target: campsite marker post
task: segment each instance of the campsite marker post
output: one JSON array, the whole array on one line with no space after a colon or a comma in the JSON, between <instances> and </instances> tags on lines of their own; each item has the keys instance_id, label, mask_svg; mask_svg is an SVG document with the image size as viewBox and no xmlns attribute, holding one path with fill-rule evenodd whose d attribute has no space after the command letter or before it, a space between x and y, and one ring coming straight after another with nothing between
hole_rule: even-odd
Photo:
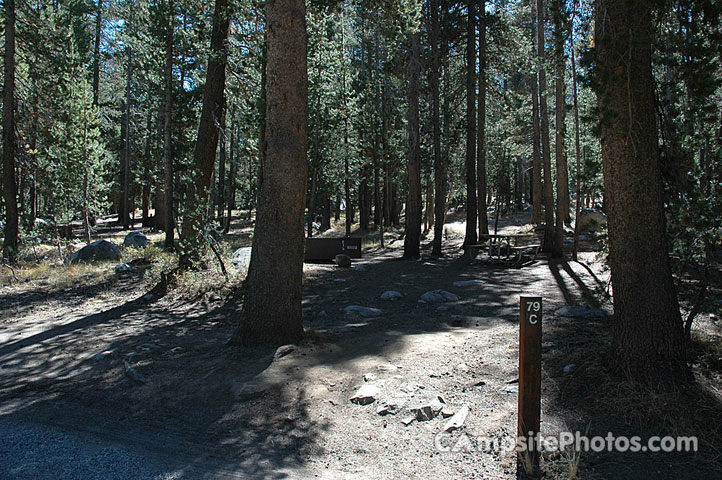
<instances>
[{"instance_id":1,"label":"campsite marker post","mask_svg":"<svg viewBox=\"0 0 722 480\"><path fill-rule=\"evenodd\" d=\"M540 426L541 380L542 297L525 297L521 296L520 301L520 329L519 364L518 421L518 445L525 448L518 448L518 468L524 469L527 474L535 475L539 469L539 447L537 438Z\"/></svg>"}]
</instances>

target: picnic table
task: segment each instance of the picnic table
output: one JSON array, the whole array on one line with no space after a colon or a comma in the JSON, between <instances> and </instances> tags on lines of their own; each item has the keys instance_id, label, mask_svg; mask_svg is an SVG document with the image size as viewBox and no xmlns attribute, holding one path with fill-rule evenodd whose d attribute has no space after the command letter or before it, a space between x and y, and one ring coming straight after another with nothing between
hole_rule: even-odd
<instances>
[{"instance_id":1,"label":"picnic table","mask_svg":"<svg viewBox=\"0 0 722 480\"><path fill-rule=\"evenodd\" d=\"M475 250L486 250L488 254L487 262L498 262L516 265L521 265L526 255L535 260L541 248L541 244L536 242L537 237L527 234L485 234L480 236L478 244L464 246L465 252L471 259Z\"/></svg>"}]
</instances>

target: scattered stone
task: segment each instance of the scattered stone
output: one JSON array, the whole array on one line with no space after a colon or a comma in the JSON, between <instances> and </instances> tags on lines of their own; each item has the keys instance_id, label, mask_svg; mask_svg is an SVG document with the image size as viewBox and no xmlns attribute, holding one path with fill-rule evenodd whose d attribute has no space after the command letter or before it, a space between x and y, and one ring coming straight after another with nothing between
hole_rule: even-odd
<instances>
[{"instance_id":1,"label":"scattered stone","mask_svg":"<svg viewBox=\"0 0 722 480\"><path fill-rule=\"evenodd\" d=\"M570 365L566 365L563 369L564 374L568 374L572 372L576 367L576 364L568 364Z\"/></svg>"},{"instance_id":2,"label":"scattered stone","mask_svg":"<svg viewBox=\"0 0 722 480\"><path fill-rule=\"evenodd\" d=\"M565 306L554 311L556 316L592 319L598 319L605 318L609 315L606 311L599 309L590 309L580 306Z\"/></svg>"},{"instance_id":3,"label":"scattered stone","mask_svg":"<svg viewBox=\"0 0 722 480\"><path fill-rule=\"evenodd\" d=\"M351 305L344 308L344 312L347 314L358 313L360 316L368 318L381 316L383 312L379 309L374 308L355 305Z\"/></svg>"},{"instance_id":4,"label":"scattered stone","mask_svg":"<svg viewBox=\"0 0 722 480\"><path fill-rule=\"evenodd\" d=\"M458 296L450 292L442 290L435 290L424 293L421 297L421 300L427 303L436 303L455 302L459 300Z\"/></svg>"},{"instance_id":5,"label":"scattered stone","mask_svg":"<svg viewBox=\"0 0 722 480\"><path fill-rule=\"evenodd\" d=\"M469 367L465 363L461 363L456 366L457 370L458 370L465 373L468 372L469 372Z\"/></svg>"},{"instance_id":6,"label":"scattered stone","mask_svg":"<svg viewBox=\"0 0 722 480\"><path fill-rule=\"evenodd\" d=\"M335 281L333 282L338 283L346 283L346 280L341 278L337 278L333 280Z\"/></svg>"},{"instance_id":7,"label":"scattered stone","mask_svg":"<svg viewBox=\"0 0 722 480\"><path fill-rule=\"evenodd\" d=\"M159 345L151 343L147 343L137 346L137 350L143 351L147 352L148 351L159 349L160 347Z\"/></svg>"},{"instance_id":8,"label":"scattered stone","mask_svg":"<svg viewBox=\"0 0 722 480\"><path fill-rule=\"evenodd\" d=\"M286 356L293 352L295 349L294 345L285 345L278 347L274 354L274 360L277 360Z\"/></svg>"},{"instance_id":9,"label":"scattered stone","mask_svg":"<svg viewBox=\"0 0 722 480\"><path fill-rule=\"evenodd\" d=\"M130 265L126 263L121 263L115 266L115 273L119 274L122 273L132 271L133 267Z\"/></svg>"},{"instance_id":10,"label":"scattered stone","mask_svg":"<svg viewBox=\"0 0 722 480\"><path fill-rule=\"evenodd\" d=\"M519 389L518 384L516 385L508 385L502 388L502 392L507 393L518 393Z\"/></svg>"},{"instance_id":11,"label":"scattered stone","mask_svg":"<svg viewBox=\"0 0 722 480\"><path fill-rule=\"evenodd\" d=\"M453 283L454 288L455 287L462 287L477 286L485 284L486 282L482 280L478 279L473 279L471 280L457 281Z\"/></svg>"},{"instance_id":12,"label":"scattered stone","mask_svg":"<svg viewBox=\"0 0 722 480\"><path fill-rule=\"evenodd\" d=\"M139 383L147 383L148 380L147 377L134 367L126 360L123 360L125 375L129 377L132 380Z\"/></svg>"},{"instance_id":13,"label":"scattered stone","mask_svg":"<svg viewBox=\"0 0 722 480\"><path fill-rule=\"evenodd\" d=\"M241 247L233 253L231 262L234 267L239 270L244 271L248 269L250 262L252 247Z\"/></svg>"},{"instance_id":14,"label":"scattered stone","mask_svg":"<svg viewBox=\"0 0 722 480\"><path fill-rule=\"evenodd\" d=\"M179 353L185 350L184 348L180 346L177 346L173 348L168 352L173 353Z\"/></svg>"},{"instance_id":15,"label":"scattered stone","mask_svg":"<svg viewBox=\"0 0 722 480\"><path fill-rule=\"evenodd\" d=\"M580 232L595 230L600 226L607 224L607 217L603 212L593 209L583 209L580 214L577 220Z\"/></svg>"},{"instance_id":16,"label":"scattered stone","mask_svg":"<svg viewBox=\"0 0 722 480\"><path fill-rule=\"evenodd\" d=\"M439 378L441 375L436 372L432 370L428 372L428 376L432 378Z\"/></svg>"},{"instance_id":17,"label":"scattered stone","mask_svg":"<svg viewBox=\"0 0 722 480\"><path fill-rule=\"evenodd\" d=\"M401 292L391 290L383 293L382 292L381 299L383 300L392 301L400 299L404 296Z\"/></svg>"},{"instance_id":18,"label":"scattered stone","mask_svg":"<svg viewBox=\"0 0 722 480\"><path fill-rule=\"evenodd\" d=\"M442 398L437 396L436 398L413 407L409 409L415 416L418 421L429 421L436 417L441 412L444 407L444 402Z\"/></svg>"},{"instance_id":19,"label":"scattered stone","mask_svg":"<svg viewBox=\"0 0 722 480\"><path fill-rule=\"evenodd\" d=\"M444 427L444 432L450 432L456 430L460 428L464 425L466 419L469 413L469 409L468 405L463 405L458 412L451 417L447 422Z\"/></svg>"},{"instance_id":20,"label":"scattered stone","mask_svg":"<svg viewBox=\"0 0 722 480\"><path fill-rule=\"evenodd\" d=\"M376 367L378 371L385 372L393 372L397 371L399 367L393 364L387 363L385 364L380 364Z\"/></svg>"},{"instance_id":21,"label":"scattered stone","mask_svg":"<svg viewBox=\"0 0 722 480\"><path fill-rule=\"evenodd\" d=\"M517 376L518 377L513 377L506 380L505 383L508 384L514 384L519 382L519 377Z\"/></svg>"},{"instance_id":22,"label":"scattered stone","mask_svg":"<svg viewBox=\"0 0 722 480\"><path fill-rule=\"evenodd\" d=\"M87 245L71 255L68 260L71 264L82 262L107 261L119 261L121 258L121 254L116 245L107 240L98 240Z\"/></svg>"},{"instance_id":23,"label":"scattered stone","mask_svg":"<svg viewBox=\"0 0 722 480\"><path fill-rule=\"evenodd\" d=\"M91 357L94 361L99 361L103 360L114 353L112 350L107 350L105 351L96 353L96 354Z\"/></svg>"},{"instance_id":24,"label":"scattered stone","mask_svg":"<svg viewBox=\"0 0 722 480\"><path fill-rule=\"evenodd\" d=\"M365 382L371 382L375 380L377 378L375 374L371 373L368 373L364 375L363 378Z\"/></svg>"},{"instance_id":25,"label":"scattered stone","mask_svg":"<svg viewBox=\"0 0 722 480\"><path fill-rule=\"evenodd\" d=\"M373 403L376 399L380 392L380 389L375 385L371 384L367 384L360 387L356 392L350 399L351 402L360 405L367 405Z\"/></svg>"},{"instance_id":26,"label":"scattered stone","mask_svg":"<svg viewBox=\"0 0 722 480\"><path fill-rule=\"evenodd\" d=\"M446 407L445 407L441 410L441 414L442 418L448 418L454 415L454 413L450 408Z\"/></svg>"},{"instance_id":27,"label":"scattered stone","mask_svg":"<svg viewBox=\"0 0 722 480\"><path fill-rule=\"evenodd\" d=\"M338 266L342 268L350 268L352 264L352 262L351 258L347 255L343 254L338 254L340 255L336 255L334 260L337 266Z\"/></svg>"},{"instance_id":28,"label":"scattered stone","mask_svg":"<svg viewBox=\"0 0 722 480\"><path fill-rule=\"evenodd\" d=\"M123 247L128 247L145 248L149 242L147 237L142 232L138 231L134 231L127 234L123 242Z\"/></svg>"},{"instance_id":29,"label":"scattered stone","mask_svg":"<svg viewBox=\"0 0 722 480\"><path fill-rule=\"evenodd\" d=\"M404 399L394 398L396 399L391 399L379 405L376 412L379 415L395 415L400 412L403 407L405 403Z\"/></svg>"},{"instance_id":30,"label":"scattered stone","mask_svg":"<svg viewBox=\"0 0 722 480\"><path fill-rule=\"evenodd\" d=\"M417 418L414 416L408 416L410 417L406 417L400 421L400 422L406 426L410 425Z\"/></svg>"},{"instance_id":31,"label":"scattered stone","mask_svg":"<svg viewBox=\"0 0 722 480\"><path fill-rule=\"evenodd\" d=\"M251 380L251 381L244 383L241 387L237 392L237 398L241 401L247 401L259 397L269 389L271 385L267 382L256 380Z\"/></svg>"}]
</instances>

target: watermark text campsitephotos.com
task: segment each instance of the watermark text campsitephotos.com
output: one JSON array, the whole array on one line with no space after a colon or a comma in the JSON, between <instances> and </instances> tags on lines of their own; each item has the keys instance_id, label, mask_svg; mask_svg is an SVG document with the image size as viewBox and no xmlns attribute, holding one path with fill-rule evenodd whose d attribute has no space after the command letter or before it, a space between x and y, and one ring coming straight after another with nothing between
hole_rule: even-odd
<instances>
[{"instance_id":1,"label":"watermark text campsitephotos.com","mask_svg":"<svg viewBox=\"0 0 722 480\"><path fill-rule=\"evenodd\" d=\"M645 440L638 436L616 436L610 432L605 436L588 436L578 431L576 432L561 432L554 435L546 435L538 434L533 437L491 436L476 436L465 433L454 435L447 433L439 433L434 438L434 446L437 451L444 452L463 452L502 453L531 451L552 452L571 450L578 452L625 452L640 453L649 452L653 453L686 452L696 452L698 448L698 439L694 436L652 436Z\"/></svg>"}]
</instances>

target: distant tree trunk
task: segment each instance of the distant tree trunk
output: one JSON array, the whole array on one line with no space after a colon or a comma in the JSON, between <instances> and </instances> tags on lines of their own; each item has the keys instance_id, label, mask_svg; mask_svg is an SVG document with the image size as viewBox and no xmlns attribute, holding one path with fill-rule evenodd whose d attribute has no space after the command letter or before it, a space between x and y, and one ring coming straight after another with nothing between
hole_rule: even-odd
<instances>
[{"instance_id":1,"label":"distant tree trunk","mask_svg":"<svg viewBox=\"0 0 722 480\"><path fill-rule=\"evenodd\" d=\"M467 0L467 15L466 64L466 158L465 162L466 174L466 229L464 245L477 244L477 220L478 212L476 184L477 180L476 159L476 84L476 0Z\"/></svg>"},{"instance_id":2,"label":"distant tree trunk","mask_svg":"<svg viewBox=\"0 0 722 480\"><path fill-rule=\"evenodd\" d=\"M218 126L224 117L225 107L224 91L225 87L227 52L225 47L232 13L227 0L216 0L213 21L210 53L208 63L201 116L193 160L195 169L195 189L191 189L183 220L182 229L183 247L179 263L182 268L188 268L200 259L202 244L203 217L205 208L208 204L220 131Z\"/></svg>"},{"instance_id":3,"label":"distant tree trunk","mask_svg":"<svg viewBox=\"0 0 722 480\"><path fill-rule=\"evenodd\" d=\"M620 370L633 378L655 384L662 381L688 377L683 327L669 261L663 201L663 190L656 124L655 96L651 57L654 32L651 5L643 0L597 0L595 17L606 21L596 23L596 53L599 72L598 99L601 116L601 141L609 235L609 253L615 317L612 348L615 361Z\"/></svg>"},{"instance_id":4,"label":"distant tree trunk","mask_svg":"<svg viewBox=\"0 0 722 480\"><path fill-rule=\"evenodd\" d=\"M235 207L236 186L237 166L235 136L234 113L232 108L231 113L230 146L229 155L230 169L228 181L228 186L227 190L228 194L227 201L227 214L224 225L223 232L228 233L230 229L232 218L232 212Z\"/></svg>"},{"instance_id":5,"label":"distant tree trunk","mask_svg":"<svg viewBox=\"0 0 722 480\"><path fill-rule=\"evenodd\" d=\"M419 79L421 71L420 56L420 33L416 32L411 35L411 52L408 69L408 116L407 120L408 128L409 155L408 160L408 196L406 204L406 213L404 247L403 258L416 259L420 257L420 243L422 212L421 172L421 159L419 121Z\"/></svg>"},{"instance_id":6,"label":"distant tree trunk","mask_svg":"<svg viewBox=\"0 0 722 480\"><path fill-rule=\"evenodd\" d=\"M544 185L543 190L545 215L544 252L552 252L554 245L554 197L551 170L551 161L549 123L546 92L547 90L545 69L543 63L545 56L545 11L544 0L536 0L537 10L537 23L536 27L537 41L537 72L539 84L539 96L542 152L544 167Z\"/></svg>"},{"instance_id":7,"label":"distant tree trunk","mask_svg":"<svg viewBox=\"0 0 722 480\"><path fill-rule=\"evenodd\" d=\"M323 197L323 207L321 227L321 231L324 232L331 229L331 200L327 190L324 190ZM366 227L368 229L368 221ZM368 212L367 217L368 219Z\"/></svg>"},{"instance_id":8,"label":"distant tree trunk","mask_svg":"<svg viewBox=\"0 0 722 480\"><path fill-rule=\"evenodd\" d=\"M318 180L318 171L314 169L312 174L311 189L310 194L308 200L308 208L307 231L307 237L310 238L313 236L313 220L316 207L316 199Z\"/></svg>"},{"instance_id":9,"label":"distant tree trunk","mask_svg":"<svg viewBox=\"0 0 722 480\"><path fill-rule=\"evenodd\" d=\"M226 146L225 135L226 127L225 104L223 110L223 113L219 120L220 129L218 151L217 193L217 218L222 224L225 204L226 160Z\"/></svg>"},{"instance_id":10,"label":"distant tree trunk","mask_svg":"<svg viewBox=\"0 0 722 480\"><path fill-rule=\"evenodd\" d=\"M486 97L487 83L486 74L487 64L486 41L486 16L485 12L486 0L480 1L479 21L479 81L478 104L477 149L477 192L479 227L479 236L489 234L486 197L487 195L486 150L486 134L485 129L486 121Z\"/></svg>"},{"instance_id":11,"label":"distant tree trunk","mask_svg":"<svg viewBox=\"0 0 722 480\"><path fill-rule=\"evenodd\" d=\"M94 44L93 67L93 106L97 107L99 104L99 83L100 61L100 51L102 20L102 10L103 0L97 0L97 6L95 22L95 35Z\"/></svg>"},{"instance_id":12,"label":"distant tree trunk","mask_svg":"<svg viewBox=\"0 0 722 480\"><path fill-rule=\"evenodd\" d=\"M17 191L15 157L16 145L14 113L15 109L14 93L15 89L15 0L5 0L4 4L5 10L5 39L3 119L3 180L5 207L5 215L3 256L11 262L15 261L18 251L18 222Z\"/></svg>"},{"instance_id":13,"label":"distant tree trunk","mask_svg":"<svg viewBox=\"0 0 722 480\"><path fill-rule=\"evenodd\" d=\"M380 167L379 162L378 141L374 134L374 137L372 147L373 174L374 206L374 224L377 229L379 227L381 220L381 201L380 186L379 169Z\"/></svg>"},{"instance_id":14,"label":"distant tree trunk","mask_svg":"<svg viewBox=\"0 0 722 480\"><path fill-rule=\"evenodd\" d=\"M574 241L572 258L576 261L578 256L579 244L579 229L578 220L580 215L581 207L582 185L581 180L582 176L581 171L581 163L579 119L578 102L577 81L576 74L577 76L573 33L570 37L570 43L572 74L573 97L574 113L575 147L576 163L576 190L575 213Z\"/></svg>"},{"instance_id":15,"label":"distant tree trunk","mask_svg":"<svg viewBox=\"0 0 722 480\"><path fill-rule=\"evenodd\" d=\"M172 99L173 56L174 18L175 14L173 0L168 0L168 19L166 37L164 80L165 84L164 95L164 125L163 129L164 143L164 172L165 180L164 197L165 209L164 227L165 235L164 248L170 250L174 248L174 180L173 150L172 139L172 114L173 110Z\"/></svg>"},{"instance_id":16,"label":"distant tree trunk","mask_svg":"<svg viewBox=\"0 0 722 480\"><path fill-rule=\"evenodd\" d=\"M433 151L433 162L435 181L435 211L434 236L432 248L432 255L438 256L442 255L442 240L444 223L446 211L447 181L447 168L446 159L442 158L441 151L440 102L440 33L438 0L430 0L431 46L432 55L431 62L430 83L432 99Z\"/></svg>"},{"instance_id":17,"label":"distant tree trunk","mask_svg":"<svg viewBox=\"0 0 722 480\"><path fill-rule=\"evenodd\" d=\"M538 70L530 76L532 103L532 163L531 182L532 212L531 223L537 225L541 223L542 217L541 213L543 200L542 177L542 163L540 147L540 139L539 94L538 88L539 87ZM536 20L536 0L530 0L530 4L532 15L532 43L536 52L537 35L536 32L537 25Z\"/></svg>"},{"instance_id":18,"label":"distant tree trunk","mask_svg":"<svg viewBox=\"0 0 722 480\"><path fill-rule=\"evenodd\" d=\"M563 249L564 241L564 226L569 214L569 199L565 143L566 129L565 125L566 109L565 80L565 66L566 60L564 50L565 7L560 0L555 0L553 4L554 32L555 40L555 125L555 150L557 199L556 208L556 218L554 240L552 256L561 259L564 255Z\"/></svg>"},{"instance_id":19,"label":"distant tree trunk","mask_svg":"<svg viewBox=\"0 0 722 480\"><path fill-rule=\"evenodd\" d=\"M121 189L121 193L118 224L122 225L124 230L128 230L130 226L129 214L130 164L130 133L131 99L132 61L132 51L129 45L127 48L127 55L125 108L125 115L124 119L125 127L125 135L123 139L124 148L123 148ZM130 2L130 11L128 23L133 22L133 4Z\"/></svg>"},{"instance_id":20,"label":"distant tree trunk","mask_svg":"<svg viewBox=\"0 0 722 480\"><path fill-rule=\"evenodd\" d=\"M253 241L253 246L239 328L230 342L237 345L270 344L285 344L299 341L303 335L301 303L304 245L303 221L305 204L307 157L308 92L305 12L305 0L273 0L265 3L268 41L267 90L267 149Z\"/></svg>"}]
</instances>

